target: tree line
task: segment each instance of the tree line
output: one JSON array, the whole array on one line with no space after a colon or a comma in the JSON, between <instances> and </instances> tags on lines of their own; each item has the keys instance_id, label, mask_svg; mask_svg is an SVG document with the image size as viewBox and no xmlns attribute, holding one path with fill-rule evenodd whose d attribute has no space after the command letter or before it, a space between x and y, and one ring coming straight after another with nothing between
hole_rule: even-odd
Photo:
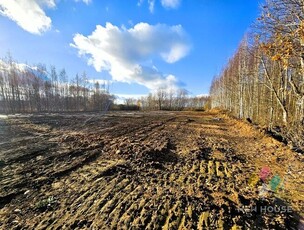
<instances>
[{"instance_id":1,"label":"tree line","mask_svg":"<svg viewBox=\"0 0 304 230\"><path fill-rule=\"evenodd\" d=\"M114 97L109 94L109 88L107 84L100 84L97 82L90 84L87 75L84 71L81 75L78 74L72 79L70 81L64 68L59 71L57 71L55 66L51 66L48 70L44 64L39 64L34 67L26 67L21 68L19 64L13 60L10 55L6 58L1 60L0 65L0 113L51 112L78 111L102 111L107 109L113 103Z\"/></svg>"},{"instance_id":2,"label":"tree line","mask_svg":"<svg viewBox=\"0 0 304 230\"><path fill-rule=\"evenodd\" d=\"M121 107L127 110L131 108L135 110L149 110L147 111L156 110L180 111L183 110L194 110L198 111L207 109L210 101L208 96L198 96L190 97L188 91L184 89L170 89L160 88L153 93L150 93L146 96L142 97L139 99L129 98L125 99L124 105Z\"/></svg>"},{"instance_id":3,"label":"tree line","mask_svg":"<svg viewBox=\"0 0 304 230\"><path fill-rule=\"evenodd\" d=\"M232 57L219 75L214 78L210 90L212 107L219 107L227 110L239 118L246 118L258 124L266 126L272 130L278 130L294 143L295 147L303 149L304 143L304 30L304 0L268 0L262 8L260 16L250 31L245 37Z\"/></svg>"},{"instance_id":4,"label":"tree line","mask_svg":"<svg viewBox=\"0 0 304 230\"><path fill-rule=\"evenodd\" d=\"M147 96L136 99L129 98L124 101L124 104L119 105L115 105L115 96L109 93L109 85L105 83L101 84L97 81L92 83L85 72L78 74L70 80L64 68L58 71L55 66L51 66L48 70L44 64L39 64L33 67L22 64L18 64L9 54L8 57L0 60L0 113L22 113L45 112L62 112L85 111L104 111L109 109L116 110L184 110L185 108L193 110L201 110L208 106L209 100L209 96L204 96L190 97L185 89L170 89L160 88Z\"/></svg>"}]
</instances>

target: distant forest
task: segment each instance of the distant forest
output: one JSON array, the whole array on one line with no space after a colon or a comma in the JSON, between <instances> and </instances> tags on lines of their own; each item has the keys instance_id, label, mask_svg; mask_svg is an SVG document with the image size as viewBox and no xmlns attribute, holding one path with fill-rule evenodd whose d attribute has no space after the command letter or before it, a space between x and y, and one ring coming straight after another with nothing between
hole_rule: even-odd
<instances>
[{"instance_id":1,"label":"distant forest","mask_svg":"<svg viewBox=\"0 0 304 230\"><path fill-rule=\"evenodd\" d=\"M125 106L137 105L138 109L145 110L167 110L171 111L190 110L204 110L210 108L210 100L209 96L198 96L190 97L187 90L183 89L170 89L160 88L155 91L157 92L151 93L146 97L142 97L138 100L130 98L125 100Z\"/></svg>"},{"instance_id":2,"label":"distant forest","mask_svg":"<svg viewBox=\"0 0 304 230\"><path fill-rule=\"evenodd\" d=\"M46 67L46 66L42 64L32 67L23 64L19 64L12 60L11 56L9 54L8 57L0 61L0 113L43 112L81 111L101 111L106 109L112 104L114 97L108 93L108 85L104 84L102 85L97 82L93 84L89 84L86 73L80 75L76 74L75 78L69 81L65 69L61 69L58 73L55 66L51 66L49 72Z\"/></svg>"},{"instance_id":3,"label":"distant forest","mask_svg":"<svg viewBox=\"0 0 304 230\"><path fill-rule=\"evenodd\" d=\"M255 123L266 126L271 130L278 132L283 133L285 137L293 142L295 149L304 148L304 46L304 0L268 0L262 8L261 16L257 20L252 29L244 38L234 55L222 71L220 75L215 77L210 90L210 94L212 102L212 107L218 107L228 110L234 115L240 118L247 118Z\"/></svg>"},{"instance_id":4,"label":"distant forest","mask_svg":"<svg viewBox=\"0 0 304 230\"><path fill-rule=\"evenodd\" d=\"M109 85L105 80L103 85L96 81L89 80L87 75L84 71L81 75L77 74L70 81L65 69L57 70L55 66L51 66L48 70L44 64L39 64L34 67L16 62L10 55L0 61L0 113L22 113L45 112L62 112L85 111L106 111L110 109L115 110L177 110L190 109L201 110L208 106L209 98L208 96L189 97L188 92L183 89L171 89L160 88L153 93L139 99L125 98L123 104L118 105L114 104L115 100L115 96L109 93Z\"/></svg>"}]
</instances>

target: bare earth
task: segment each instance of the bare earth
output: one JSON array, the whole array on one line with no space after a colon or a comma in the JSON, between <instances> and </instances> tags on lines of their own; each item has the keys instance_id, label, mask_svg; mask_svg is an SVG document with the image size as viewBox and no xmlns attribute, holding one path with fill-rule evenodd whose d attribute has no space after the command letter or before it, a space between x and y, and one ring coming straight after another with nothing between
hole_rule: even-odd
<instances>
[{"instance_id":1,"label":"bare earth","mask_svg":"<svg viewBox=\"0 0 304 230\"><path fill-rule=\"evenodd\" d=\"M292 151L286 146L269 137L247 124L216 113L164 112L163 113L109 113L105 115L91 114L57 114L0 116L0 229L187 229L294 229L301 228L301 216L303 212L304 197L303 156ZM261 195L262 181L253 179L265 165L271 169L271 176L277 175L283 181L274 192L268 191Z\"/></svg>"}]
</instances>

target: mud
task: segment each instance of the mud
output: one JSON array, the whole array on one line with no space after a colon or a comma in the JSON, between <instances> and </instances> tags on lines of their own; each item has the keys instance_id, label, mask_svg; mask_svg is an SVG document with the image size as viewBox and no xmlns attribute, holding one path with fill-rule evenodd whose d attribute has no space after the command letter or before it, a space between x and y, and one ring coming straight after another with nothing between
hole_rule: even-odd
<instances>
[{"instance_id":1,"label":"mud","mask_svg":"<svg viewBox=\"0 0 304 230\"><path fill-rule=\"evenodd\" d=\"M258 131L250 125L216 113L165 112L139 113L117 113L102 114L64 114L18 115L0 118L0 229L296 229L300 227L303 214L304 189L303 182L303 156L290 150L287 146ZM261 193L262 185L270 183L255 177L265 165L271 169L271 176L275 175L282 180L277 189Z\"/></svg>"}]
</instances>

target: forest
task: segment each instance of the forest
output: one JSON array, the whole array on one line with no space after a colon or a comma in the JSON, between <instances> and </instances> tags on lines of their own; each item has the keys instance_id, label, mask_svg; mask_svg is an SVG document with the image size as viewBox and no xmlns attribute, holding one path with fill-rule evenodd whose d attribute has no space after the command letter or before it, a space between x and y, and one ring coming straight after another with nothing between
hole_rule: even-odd
<instances>
[{"instance_id":1,"label":"forest","mask_svg":"<svg viewBox=\"0 0 304 230\"><path fill-rule=\"evenodd\" d=\"M210 95L212 99L212 107L219 107L228 111L239 118L244 118L257 124L261 125L274 132L278 132L291 142L295 150L303 150L304 140L304 39L304 1L296 0L273 0L266 2L262 9L261 15L254 24L250 30L245 36L235 53L230 59L219 75L214 78L210 90Z\"/></svg>"},{"instance_id":2,"label":"forest","mask_svg":"<svg viewBox=\"0 0 304 230\"><path fill-rule=\"evenodd\" d=\"M70 81L64 68L57 73L56 66L51 66L48 71L45 64L39 64L33 67L23 64L19 64L13 60L10 54L0 62L0 112L5 113L59 112L70 111L102 111L107 109L113 102L113 95L109 95L108 85L97 82L89 84L88 78L85 72L80 75L76 74L75 78L71 79Z\"/></svg>"},{"instance_id":3,"label":"forest","mask_svg":"<svg viewBox=\"0 0 304 230\"><path fill-rule=\"evenodd\" d=\"M48 70L45 64L39 64L33 67L23 64L21 64L14 60L9 53L7 57L0 60L0 113L17 113L50 112L94 111L121 110L172 110L176 111L186 109L201 110L209 105L209 96L189 96L188 90L182 89L170 89L160 88L151 93L147 96L137 99L131 98L124 98L123 104L115 104L116 97L109 91L110 85L107 81L90 80L86 73L78 74L72 79L69 78L64 68L59 71L52 65Z\"/></svg>"}]
</instances>

